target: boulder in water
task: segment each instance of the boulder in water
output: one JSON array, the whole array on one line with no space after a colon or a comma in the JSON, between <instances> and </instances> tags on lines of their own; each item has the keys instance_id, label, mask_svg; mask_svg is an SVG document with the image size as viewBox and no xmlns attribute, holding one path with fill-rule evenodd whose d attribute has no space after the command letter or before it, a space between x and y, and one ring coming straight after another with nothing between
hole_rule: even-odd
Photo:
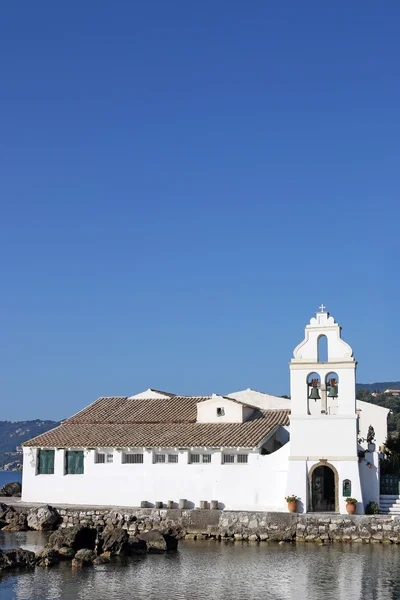
<instances>
[{"instance_id":1,"label":"boulder in water","mask_svg":"<svg viewBox=\"0 0 400 600\"><path fill-rule=\"evenodd\" d=\"M69 560L73 559L75 555L75 551L72 547L62 546L58 551L60 560Z\"/></svg>"},{"instance_id":2,"label":"boulder in water","mask_svg":"<svg viewBox=\"0 0 400 600\"><path fill-rule=\"evenodd\" d=\"M27 521L26 514L19 510L11 506L5 504L0 502L0 523L3 527L1 528L5 531L27 531Z\"/></svg>"},{"instance_id":3,"label":"boulder in water","mask_svg":"<svg viewBox=\"0 0 400 600\"><path fill-rule=\"evenodd\" d=\"M42 567L51 567L58 564L60 561L60 556L58 551L52 548L46 548L40 552L36 554L36 565Z\"/></svg>"},{"instance_id":4,"label":"boulder in water","mask_svg":"<svg viewBox=\"0 0 400 600\"><path fill-rule=\"evenodd\" d=\"M32 508L29 512L27 518L27 524L29 528L34 530L41 531L47 531L51 530L55 528L60 519L60 516L58 512L54 507L47 505L36 508Z\"/></svg>"},{"instance_id":5,"label":"boulder in water","mask_svg":"<svg viewBox=\"0 0 400 600\"><path fill-rule=\"evenodd\" d=\"M21 548L15 548L17 549L0 550L0 571L5 570L19 568L33 568L35 565L35 553L30 551L24 550Z\"/></svg>"},{"instance_id":6,"label":"boulder in water","mask_svg":"<svg viewBox=\"0 0 400 600\"><path fill-rule=\"evenodd\" d=\"M96 559L96 554L93 550L85 548L86 549L80 549L76 554L72 561L72 565L74 568L78 568L82 566L92 565L94 560Z\"/></svg>"},{"instance_id":7,"label":"boulder in water","mask_svg":"<svg viewBox=\"0 0 400 600\"><path fill-rule=\"evenodd\" d=\"M50 536L48 542L48 546L59 550L63 547L70 547L76 552L81 549L87 549L94 550L96 539L96 529L80 525L78 525L70 528L60 529L53 532Z\"/></svg>"},{"instance_id":8,"label":"boulder in water","mask_svg":"<svg viewBox=\"0 0 400 600\"><path fill-rule=\"evenodd\" d=\"M99 549L101 548L102 552L109 552L113 555L124 555L129 554L129 536L126 530L121 528L116 527L116 528L105 529L101 535L100 542L98 545Z\"/></svg>"},{"instance_id":9,"label":"boulder in water","mask_svg":"<svg viewBox=\"0 0 400 600\"><path fill-rule=\"evenodd\" d=\"M147 550L148 553L160 553L177 549L178 541L175 537L169 534L162 533L157 530L151 530L138 535L137 534L136 538L146 542Z\"/></svg>"}]
</instances>

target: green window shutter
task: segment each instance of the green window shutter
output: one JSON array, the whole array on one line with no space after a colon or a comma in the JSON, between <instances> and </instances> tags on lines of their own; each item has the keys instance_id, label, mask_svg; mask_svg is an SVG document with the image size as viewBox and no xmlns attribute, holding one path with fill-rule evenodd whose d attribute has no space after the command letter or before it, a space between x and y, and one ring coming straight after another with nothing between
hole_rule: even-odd
<instances>
[{"instance_id":1,"label":"green window shutter","mask_svg":"<svg viewBox=\"0 0 400 600\"><path fill-rule=\"evenodd\" d=\"M54 474L54 450L39 450L38 474Z\"/></svg>"},{"instance_id":2,"label":"green window shutter","mask_svg":"<svg viewBox=\"0 0 400 600\"><path fill-rule=\"evenodd\" d=\"M38 474L44 474L45 472L45 457L44 452L43 450L39 450L39 461Z\"/></svg>"},{"instance_id":3,"label":"green window shutter","mask_svg":"<svg viewBox=\"0 0 400 600\"><path fill-rule=\"evenodd\" d=\"M83 451L66 451L66 474L84 474L84 460Z\"/></svg>"},{"instance_id":4,"label":"green window shutter","mask_svg":"<svg viewBox=\"0 0 400 600\"><path fill-rule=\"evenodd\" d=\"M76 473L79 474L83 474L84 472L84 460L83 451L78 451L76 454Z\"/></svg>"},{"instance_id":5,"label":"green window shutter","mask_svg":"<svg viewBox=\"0 0 400 600\"><path fill-rule=\"evenodd\" d=\"M54 469L55 455L55 451L53 450L49 450L48 453L48 473L50 474L54 474Z\"/></svg>"}]
</instances>

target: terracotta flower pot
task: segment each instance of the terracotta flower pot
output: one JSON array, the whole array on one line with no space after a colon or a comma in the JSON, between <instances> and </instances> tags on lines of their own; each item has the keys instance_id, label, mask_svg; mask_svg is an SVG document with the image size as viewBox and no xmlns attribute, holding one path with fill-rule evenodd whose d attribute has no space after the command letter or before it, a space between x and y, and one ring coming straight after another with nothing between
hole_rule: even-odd
<instances>
[{"instance_id":1,"label":"terracotta flower pot","mask_svg":"<svg viewBox=\"0 0 400 600\"><path fill-rule=\"evenodd\" d=\"M356 504L352 503L346 503L346 509L348 514L355 514L356 510Z\"/></svg>"},{"instance_id":2,"label":"terracotta flower pot","mask_svg":"<svg viewBox=\"0 0 400 600\"><path fill-rule=\"evenodd\" d=\"M297 502L295 501L291 501L293 502L288 502L288 508L289 512L295 513L297 510Z\"/></svg>"}]
</instances>

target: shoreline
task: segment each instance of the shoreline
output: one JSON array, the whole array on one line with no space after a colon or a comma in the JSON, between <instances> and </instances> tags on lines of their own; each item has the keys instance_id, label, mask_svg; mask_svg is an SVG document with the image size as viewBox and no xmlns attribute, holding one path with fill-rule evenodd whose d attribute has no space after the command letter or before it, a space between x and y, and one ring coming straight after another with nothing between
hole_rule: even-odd
<instances>
[{"instance_id":1,"label":"shoreline","mask_svg":"<svg viewBox=\"0 0 400 600\"><path fill-rule=\"evenodd\" d=\"M266 541L289 542L313 542L322 543L339 542L400 544L400 517L393 515L345 515L330 513L295 513L215 510L207 509L188 509L148 508L88 506L52 504L52 509L58 517L53 529L65 529L81 525L87 527L124 529L131 535L153 530L175 530L181 539L201 539L262 542ZM29 513L47 504L21 502L19 498L5 497L0 500L10 512L28 518Z\"/></svg>"}]
</instances>

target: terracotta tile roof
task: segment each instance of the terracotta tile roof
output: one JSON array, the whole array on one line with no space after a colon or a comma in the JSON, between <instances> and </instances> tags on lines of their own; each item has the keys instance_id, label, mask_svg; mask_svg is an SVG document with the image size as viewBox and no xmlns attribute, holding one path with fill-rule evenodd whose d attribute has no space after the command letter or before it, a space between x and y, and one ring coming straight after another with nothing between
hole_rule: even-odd
<instances>
[{"instance_id":1,"label":"terracotta tile roof","mask_svg":"<svg viewBox=\"0 0 400 600\"><path fill-rule=\"evenodd\" d=\"M168 400L162 399L136 400L123 397L100 398L92 404L64 422L58 427L24 443L23 446L60 447L196 447L204 446L215 447L257 447L263 438L277 425L289 425L289 410L264 410L256 409L248 420L243 423L196 423L197 403L209 399L209 397L190 397L176 396Z\"/></svg>"},{"instance_id":2,"label":"terracotta tile roof","mask_svg":"<svg viewBox=\"0 0 400 600\"><path fill-rule=\"evenodd\" d=\"M195 397L175 396L169 399L138 399L123 397L102 397L78 413L67 420L66 423L155 423L180 422L192 422L196 421L197 413L197 403L211 398L207 396Z\"/></svg>"}]
</instances>

